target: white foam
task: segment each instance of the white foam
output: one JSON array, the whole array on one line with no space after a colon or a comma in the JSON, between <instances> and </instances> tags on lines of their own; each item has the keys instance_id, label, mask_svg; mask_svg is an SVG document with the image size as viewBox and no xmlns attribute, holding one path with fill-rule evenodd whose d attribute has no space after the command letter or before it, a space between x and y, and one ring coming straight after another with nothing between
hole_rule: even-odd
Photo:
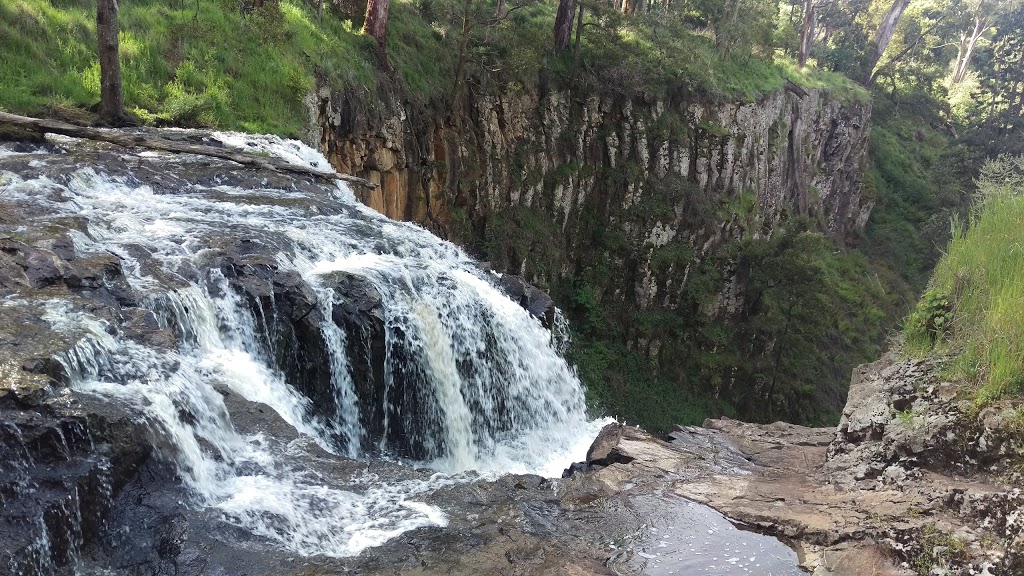
<instances>
[{"instance_id":1,"label":"white foam","mask_svg":"<svg viewBox=\"0 0 1024 576\"><path fill-rule=\"evenodd\" d=\"M569 462L582 460L591 440L605 422L586 420L582 389L576 375L552 346L552 336L537 320L502 294L461 250L414 225L393 222L357 204L345 186L296 202L301 193L267 188L256 192L220 185L168 194L86 165L63 179L0 177L0 193L38 204L41 214L83 215L90 221L87 233L73 233L77 251L116 253L131 285L148 296L144 304L184 340L178 349L154 349L113 334L97 319L74 313L58 302L51 303L45 317L58 328L90 334L64 358L78 389L132 405L168 440L169 454L199 505L219 509L229 521L299 554L352 555L416 527L446 524L445 512L422 501L422 496L444 483L462 481L459 471L534 473L557 477ZM327 277L334 272L357 272L381 293L387 342L401 344L409 353L402 368L424 380L423 410L436 427L421 441L436 455L429 464L449 474L423 482L388 483L366 478L354 480L350 490L333 487L308 471L290 469L287 456L300 447L237 432L220 389L268 406L297 431L340 455L359 456L366 437L345 353L348 337L329 319L337 297ZM316 293L324 322L319 326L328 348L337 415L327 420L313 416L309 400L292 388L264 350L256 318L219 271L203 263L208 241L226 232L277 247L275 261L280 268L297 272ZM274 138L218 133L224 143L258 150L318 169L330 169L323 157L301 144ZM398 361L388 356L385 372L389 379ZM359 214L358 220L334 213L339 208ZM140 249L154 258L137 258Z\"/></svg>"}]
</instances>

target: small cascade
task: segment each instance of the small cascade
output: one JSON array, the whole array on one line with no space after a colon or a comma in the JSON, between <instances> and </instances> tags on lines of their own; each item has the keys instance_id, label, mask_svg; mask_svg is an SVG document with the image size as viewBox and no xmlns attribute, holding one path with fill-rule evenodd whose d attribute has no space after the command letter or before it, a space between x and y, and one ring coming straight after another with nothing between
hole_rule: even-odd
<instances>
[{"instance_id":1,"label":"small cascade","mask_svg":"<svg viewBox=\"0 0 1024 576\"><path fill-rule=\"evenodd\" d=\"M348 456L355 458L360 456L361 449L365 442L365 432L360 421L359 408L357 395L348 366L347 358L348 350L348 338L344 330L333 321L333 308L341 304L338 300L338 296L331 291L322 289L318 293L320 297L322 320L319 325L325 341L330 370L331 382L336 407L331 423L344 448L344 453Z\"/></svg>"},{"instance_id":2,"label":"small cascade","mask_svg":"<svg viewBox=\"0 0 1024 576\"><path fill-rule=\"evenodd\" d=\"M76 256L115 255L127 285L101 287L116 310L139 309L173 339L143 338L122 327L114 317L101 317L60 298L43 301L43 319L61 333L77 335L77 343L58 358L73 389L130 407L162 439L158 446L193 496L195 506L218 510L225 521L302 555L349 556L416 527L445 524L444 511L423 502L424 495L468 472L558 474L567 462L579 460L600 424L586 420L582 386L540 321L503 294L465 253L414 225L391 221L357 204L349 190L275 175L251 181L215 165L159 155L122 155L123 164L101 166L40 152L30 167L7 173L0 157L0 194L49 218L81 218L87 225L72 232ZM341 486L305 464L301 438L311 439L317 449L350 458L388 457L417 460L443 473L426 480L390 482L358 477ZM238 429L229 399L235 397L268 408L302 437L293 439L274 438L259 430ZM326 170L327 162L308 147L272 138L219 134L221 140ZM66 522L89 522L68 512Z\"/></svg>"},{"instance_id":3,"label":"small cascade","mask_svg":"<svg viewBox=\"0 0 1024 576\"><path fill-rule=\"evenodd\" d=\"M412 306L418 326L418 335L424 346L424 356L427 361L427 376L435 382L434 390L435 394L434 403L438 413L434 416L442 426L446 447L446 466L456 469L464 469L472 466L476 460L473 417L462 391L461 380L453 348L453 343L442 325L437 312L424 303L416 302Z\"/></svg>"},{"instance_id":4,"label":"small cascade","mask_svg":"<svg viewBox=\"0 0 1024 576\"><path fill-rule=\"evenodd\" d=\"M62 567L76 565L86 544L95 543L103 532L102 528L111 500L112 493L108 463L93 452L92 440L84 422L73 419L55 420L27 415L22 423L6 422L0 427L0 494L4 522L0 523L0 536L7 542L16 542L21 544L0 568L14 574L37 575L53 574Z\"/></svg>"}]
</instances>

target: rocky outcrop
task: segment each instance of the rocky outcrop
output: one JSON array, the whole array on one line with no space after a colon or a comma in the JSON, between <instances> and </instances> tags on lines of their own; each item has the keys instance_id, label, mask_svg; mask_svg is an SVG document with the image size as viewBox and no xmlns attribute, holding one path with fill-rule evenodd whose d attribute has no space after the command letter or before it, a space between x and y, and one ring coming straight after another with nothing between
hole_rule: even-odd
<instances>
[{"instance_id":1,"label":"rocky outcrop","mask_svg":"<svg viewBox=\"0 0 1024 576\"><path fill-rule=\"evenodd\" d=\"M639 482L665 482L674 494L708 505L755 530L785 539L798 551L802 567L818 576L876 574L1016 575L1022 572L1024 497L1019 488L1020 476L1019 432L1013 429L1016 407L1004 405L977 413L962 396L960 388L941 378L942 359L901 360L893 353L879 361L858 368L853 375L848 403L838 428L808 428L782 423L759 425L727 419L705 421L704 427L681 427L664 442L635 429L616 425L605 429L595 442L586 462L575 464L566 475L582 475L612 491Z\"/></svg>"},{"instance_id":2,"label":"rocky outcrop","mask_svg":"<svg viewBox=\"0 0 1024 576\"><path fill-rule=\"evenodd\" d=\"M859 367L854 373L848 402L829 452L829 467L835 471L834 482L860 488L897 483L924 468L954 474L984 473L1013 475L1024 459L1024 444L1019 434L1017 403L1012 401L994 405L980 411L975 408L973 401L960 386L941 377L944 358L899 361L893 352L875 363Z\"/></svg>"}]
</instances>

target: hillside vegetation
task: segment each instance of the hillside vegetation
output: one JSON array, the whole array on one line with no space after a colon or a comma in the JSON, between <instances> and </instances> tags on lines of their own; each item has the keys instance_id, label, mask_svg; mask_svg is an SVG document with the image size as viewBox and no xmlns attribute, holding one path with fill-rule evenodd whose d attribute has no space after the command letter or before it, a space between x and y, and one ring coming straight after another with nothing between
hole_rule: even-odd
<instances>
[{"instance_id":1,"label":"hillside vegetation","mask_svg":"<svg viewBox=\"0 0 1024 576\"><path fill-rule=\"evenodd\" d=\"M313 85L313 71L319 67L329 76L345 81L370 82L374 70L363 50L368 40L352 31L350 24L330 17L319 23L307 7L290 0L241 16L236 2L180 2L140 0L122 3L120 41L126 105L142 122L157 125L204 126L297 136L306 121L301 99ZM95 2L75 0L14 0L0 4L0 70L5 85L0 94L0 108L21 114L75 114L75 108L87 108L99 100L100 80L95 31Z\"/></svg>"},{"instance_id":2,"label":"hillside vegetation","mask_svg":"<svg viewBox=\"0 0 1024 576\"><path fill-rule=\"evenodd\" d=\"M904 333L906 347L911 354L922 356L936 352L952 356L947 369L950 376L969 385L971 393L979 405L1024 394L1024 225L1024 157L1004 157L987 164L979 177L977 206L965 228L953 221L953 237L946 252L939 262L926 292L906 322Z\"/></svg>"},{"instance_id":3,"label":"hillside vegetation","mask_svg":"<svg viewBox=\"0 0 1024 576\"><path fill-rule=\"evenodd\" d=\"M244 14L236 0L198 0L194 2L135 0L121 5L121 50L126 106L141 122L155 125L200 126L297 136L308 119L301 100L319 76L335 86L372 93L392 72L397 75L408 98L442 110L451 103L458 52L456 29L460 15L441 2L397 0L391 6L390 38L386 60L371 39L359 33L362 15L330 7L318 18L315 7L298 0L269 1ZM773 61L737 54L723 55L708 37L688 31L682 21L644 16L629 19L606 13L598 26L582 35L578 81L607 89L652 94L682 91L720 100L750 100L782 87L787 78L808 87L824 87L851 98L866 99L868 93L839 74L809 68L801 70L784 57ZM87 0L10 0L0 4L0 75L4 80L0 109L22 114L73 114L99 101L99 63L96 55L95 2ZM536 82L540 74L565 82L573 75L573 60L550 49L554 3L529 3L498 24L476 25L470 53L464 57L474 73L473 82L494 82L511 89Z\"/></svg>"}]
</instances>

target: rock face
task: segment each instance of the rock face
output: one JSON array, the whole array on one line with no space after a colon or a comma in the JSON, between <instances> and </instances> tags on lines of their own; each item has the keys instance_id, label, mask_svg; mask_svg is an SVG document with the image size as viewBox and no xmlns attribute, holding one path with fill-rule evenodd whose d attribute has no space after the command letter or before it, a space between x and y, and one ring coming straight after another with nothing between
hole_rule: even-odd
<instances>
[{"instance_id":1,"label":"rock face","mask_svg":"<svg viewBox=\"0 0 1024 576\"><path fill-rule=\"evenodd\" d=\"M576 300L571 292L585 286L608 315L620 344L646 358L668 378L687 379L675 357L693 354L693 341L656 322L643 323L637 319L662 314L694 326L706 321L732 320L753 313L744 298L747 277L728 248L741 240L770 238L780 223L805 215L814 227L841 241L852 239L865 224L874 202L861 188L869 131L870 103L843 102L817 89L799 95L782 89L749 103L710 103L682 98L662 100L631 99L611 94L577 95L535 86L518 91L473 97L457 115L458 121L387 91L370 107L352 93L339 94L323 88L310 95L310 143L318 147L339 171L362 176L381 184L380 189L354 191L363 202L393 218L414 221L485 259L496 269L553 291L562 309L570 309ZM828 391L819 400L838 412L841 394ZM756 344L751 356L770 356L769 345ZM839 390L846 383L836 379L829 387ZM725 369L714 378L732 381Z\"/></svg>"},{"instance_id":2,"label":"rock face","mask_svg":"<svg viewBox=\"0 0 1024 576\"><path fill-rule=\"evenodd\" d=\"M1024 550L1024 497L1019 488L1021 455L1011 423L1017 407L1003 406L975 414L958 396L958 387L940 378L941 359L899 361L894 353L877 362L859 367L853 375L849 400L838 428L808 428L782 423L759 425L726 419L705 421L704 427L681 427L665 442L632 428L617 426L605 429L594 444L586 462L575 464L566 475L581 475L612 490L661 477L675 495L706 504L758 531L784 538L797 549L803 567L817 576L879 574L959 574L1020 575Z\"/></svg>"},{"instance_id":3,"label":"rock face","mask_svg":"<svg viewBox=\"0 0 1024 576\"><path fill-rule=\"evenodd\" d=\"M471 248L486 245L494 267L545 283L573 269L573 265L592 250L596 230L625 236L639 267L631 272L630 303L642 308L659 301L675 302L686 282L684 271L727 238L768 234L778 220L792 214L815 216L830 234L841 241L864 226L874 201L861 191L862 169L866 158L870 104L841 102L816 89L801 96L781 90L750 104L709 104L691 101L634 101L615 96L591 95L581 100L563 92L535 89L473 99L457 125L407 110L396 95L385 95L376 114L367 112L351 94L333 94L325 88L311 95L308 101L314 121L309 137L340 172L360 175L382 185L378 190L356 192L363 202L393 218L416 221ZM651 263L652 254L667 246L686 246L689 254L676 262L678 275L659 273Z\"/></svg>"},{"instance_id":4,"label":"rock face","mask_svg":"<svg viewBox=\"0 0 1024 576\"><path fill-rule=\"evenodd\" d=\"M396 97L384 102L381 114L355 116L357 107L349 97L321 90L309 98L317 120L310 137L340 172L362 175L381 184L381 189L357 192L365 203L393 218L452 226L452 208L463 208L474 225L484 227L489 216L512 207L535 208L554 213L569 242L584 230L586 217L607 216L603 223L616 226L630 208L642 206L667 188L687 188L692 195L724 201L750 193L756 198L757 216L767 228L785 212L820 215L828 231L840 239L864 225L873 202L861 196L861 169L866 151L870 105L860 103L844 104L815 89L800 95L781 90L750 104L709 104L687 101L633 101L620 97L593 95L578 101L565 92L532 90L475 99L456 127L443 120L411 118ZM668 206L669 212L632 232L660 245L680 237L704 243L710 230L689 229L683 215L695 201ZM626 178L610 180L606 171L620 171Z\"/></svg>"}]
</instances>

